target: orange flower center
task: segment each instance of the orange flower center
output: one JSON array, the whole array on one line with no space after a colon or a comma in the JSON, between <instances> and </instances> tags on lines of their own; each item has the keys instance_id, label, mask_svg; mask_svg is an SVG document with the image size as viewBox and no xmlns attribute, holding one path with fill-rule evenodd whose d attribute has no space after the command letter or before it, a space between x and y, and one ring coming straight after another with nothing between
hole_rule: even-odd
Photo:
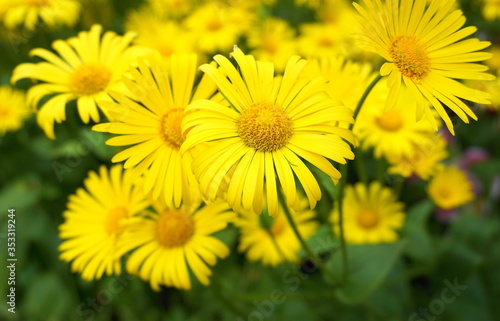
<instances>
[{"instance_id":1,"label":"orange flower center","mask_svg":"<svg viewBox=\"0 0 500 321\"><path fill-rule=\"evenodd\" d=\"M75 95L80 96L89 96L94 95L104 90L108 85L111 79L111 73L106 67L99 64L86 64L80 66L76 68L71 76L69 84L69 88Z\"/></svg>"},{"instance_id":2,"label":"orange flower center","mask_svg":"<svg viewBox=\"0 0 500 321\"><path fill-rule=\"evenodd\" d=\"M323 37L319 39L318 44L320 47L327 48L333 47L335 45L334 41L330 38L326 37Z\"/></svg>"},{"instance_id":3,"label":"orange flower center","mask_svg":"<svg viewBox=\"0 0 500 321\"><path fill-rule=\"evenodd\" d=\"M375 121L379 127L386 131L393 132L398 131L403 125L403 120L399 112L395 111L396 110L392 110L390 111L385 113L380 116L376 117Z\"/></svg>"},{"instance_id":4,"label":"orange flower center","mask_svg":"<svg viewBox=\"0 0 500 321\"><path fill-rule=\"evenodd\" d=\"M191 215L182 210L165 210L158 219L156 233L157 231L157 239L161 245L168 248L182 246L191 238L194 233L194 222Z\"/></svg>"},{"instance_id":5,"label":"orange flower center","mask_svg":"<svg viewBox=\"0 0 500 321\"><path fill-rule=\"evenodd\" d=\"M266 51L271 54L274 54L278 51L278 47L277 43L274 38L270 37L266 39L263 42L262 46L265 50Z\"/></svg>"},{"instance_id":6,"label":"orange flower center","mask_svg":"<svg viewBox=\"0 0 500 321\"><path fill-rule=\"evenodd\" d=\"M370 229L374 227L378 224L379 220L378 214L374 211L370 209L364 209L359 213L357 217L357 221L359 225L360 226L366 229Z\"/></svg>"},{"instance_id":7,"label":"orange flower center","mask_svg":"<svg viewBox=\"0 0 500 321\"><path fill-rule=\"evenodd\" d=\"M5 118L9 116L10 112L8 108L4 107L3 108L0 104L0 116L1 118Z\"/></svg>"},{"instance_id":8,"label":"orange flower center","mask_svg":"<svg viewBox=\"0 0 500 321\"><path fill-rule=\"evenodd\" d=\"M207 30L212 32L217 31L222 28L223 25L221 20L218 18L214 18L210 20L209 20L206 25Z\"/></svg>"},{"instance_id":9,"label":"orange flower center","mask_svg":"<svg viewBox=\"0 0 500 321\"><path fill-rule=\"evenodd\" d=\"M128 217L128 211L125 207L119 206L110 210L106 218L105 224L105 228L108 235L111 235L117 232L121 219L124 218Z\"/></svg>"},{"instance_id":10,"label":"orange flower center","mask_svg":"<svg viewBox=\"0 0 500 321\"><path fill-rule=\"evenodd\" d=\"M246 145L255 149L258 151L267 152L278 150L285 146L291 137L293 130L292 123L283 109L271 103L264 102L262 103L257 103L244 110L237 121L237 129L240 136Z\"/></svg>"},{"instance_id":11,"label":"orange flower center","mask_svg":"<svg viewBox=\"0 0 500 321\"><path fill-rule=\"evenodd\" d=\"M33 7L40 7L49 6L49 0L25 0L25 4L28 6Z\"/></svg>"},{"instance_id":12,"label":"orange flower center","mask_svg":"<svg viewBox=\"0 0 500 321\"><path fill-rule=\"evenodd\" d=\"M184 110L180 108L176 108L168 111L162 118L160 124L160 136L163 141L170 147L175 149L179 149L185 139L181 129L181 124L184 114Z\"/></svg>"},{"instance_id":13,"label":"orange flower center","mask_svg":"<svg viewBox=\"0 0 500 321\"><path fill-rule=\"evenodd\" d=\"M276 237L282 234L286 229L286 224L285 220L282 215L275 218L275 219L273 224L270 230L272 235Z\"/></svg>"},{"instance_id":14,"label":"orange flower center","mask_svg":"<svg viewBox=\"0 0 500 321\"><path fill-rule=\"evenodd\" d=\"M398 36L392 40L389 46L389 54L393 60L393 62L403 75L418 83L421 80L426 77L430 70L430 60L427 54L426 48L420 44L418 40L413 36Z\"/></svg>"}]
</instances>

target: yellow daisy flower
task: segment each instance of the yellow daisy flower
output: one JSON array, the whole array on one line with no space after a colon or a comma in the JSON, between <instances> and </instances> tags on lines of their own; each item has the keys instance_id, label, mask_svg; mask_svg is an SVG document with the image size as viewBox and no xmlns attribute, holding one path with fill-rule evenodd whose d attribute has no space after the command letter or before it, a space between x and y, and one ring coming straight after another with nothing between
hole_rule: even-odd
<instances>
[{"instance_id":1,"label":"yellow daisy flower","mask_svg":"<svg viewBox=\"0 0 500 321\"><path fill-rule=\"evenodd\" d=\"M165 20L161 18L154 12L150 8L132 12L127 18L125 25L125 30L138 33L134 43L140 45L155 49L162 55L167 57L173 54L185 54L194 52L194 39L193 35L189 33L176 22L172 20Z\"/></svg>"},{"instance_id":2,"label":"yellow daisy flower","mask_svg":"<svg viewBox=\"0 0 500 321\"><path fill-rule=\"evenodd\" d=\"M318 17L324 22L328 24L332 24L347 23L351 24L351 28L356 28L352 23L355 19L355 11L351 5L350 1L342 0L325 0L322 6L316 10ZM353 33L353 30L350 31Z\"/></svg>"},{"instance_id":3,"label":"yellow daisy flower","mask_svg":"<svg viewBox=\"0 0 500 321\"><path fill-rule=\"evenodd\" d=\"M482 14L485 19L489 21L491 21L499 18L500 16L500 2L497 0L482 0Z\"/></svg>"},{"instance_id":4,"label":"yellow daisy flower","mask_svg":"<svg viewBox=\"0 0 500 321\"><path fill-rule=\"evenodd\" d=\"M63 215L65 220L59 227L60 232L59 236L63 241L59 247L61 259L67 262L71 262L72 271L81 273L83 279L88 280L99 279L104 273L108 275L121 273L120 257L117 253L117 243L125 227L137 213L146 208L149 204L140 190L132 185L126 184L128 172L123 172L121 165L115 165L109 171L105 166L101 166L98 174L91 171L84 183L86 190L80 187L69 199L66 210Z\"/></svg>"},{"instance_id":5,"label":"yellow daisy flower","mask_svg":"<svg viewBox=\"0 0 500 321\"><path fill-rule=\"evenodd\" d=\"M240 228L241 234L238 249L241 252L246 252L247 259L251 261L261 261L263 265L270 266L276 266L285 261L295 262L298 260L297 253L301 249L301 245L288 221L282 208L280 208L277 216L273 218L267 215L255 215L253 212L243 211L234 224ZM307 199L301 197L299 209L296 211L291 208L291 214L301 235L305 239L309 238L317 229L319 225L315 220L315 212L309 208Z\"/></svg>"},{"instance_id":6,"label":"yellow daisy flower","mask_svg":"<svg viewBox=\"0 0 500 321\"><path fill-rule=\"evenodd\" d=\"M476 120L476 115L461 99L488 105L490 97L488 94L474 90L462 84L454 79L494 79L492 75L484 73L487 67L473 62L485 60L491 57L490 53L479 51L490 45L490 42L474 39L462 40L476 31L475 27L460 28L465 24L465 19L460 10L451 11L456 1L450 0L432 0L428 6L426 0L414 0L404 1L388 0L384 3L373 0L364 0L364 6L354 3L354 5L361 15L360 21L362 30L367 37L369 50L376 52L386 60L380 70L381 76L387 76L390 89L387 105L389 109L396 103L401 87L407 87L418 102L416 115L418 120L425 114L431 123L434 118L424 111L430 108L426 100L432 105L446 124L451 133L454 134L452 122L443 105L447 106L467 124L469 116ZM434 129L437 130L438 124L434 123Z\"/></svg>"},{"instance_id":7,"label":"yellow daisy flower","mask_svg":"<svg viewBox=\"0 0 500 321\"><path fill-rule=\"evenodd\" d=\"M485 65L486 64L493 70L491 71L497 72L497 77L500 70L500 45L493 45L487 49L492 54L491 58L485 61Z\"/></svg>"},{"instance_id":8,"label":"yellow daisy flower","mask_svg":"<svg viewBox=\"0 0 500 321\"><path fill-rule=\"evenodd\" d=\"M465 173L456 166L450 166L433 177L429 183L427 190L428 194L437 206L443 209L450 209L458 207L468 203L475 198L472 188L473 188L472 184L468 179Z\"/></svg>"},{"instance_id":9,"label":"yellow daisy flower","mask_svg":"<svg viewBox=\"0 0 500 321\"><path fill-rule=\"evenodd\" d=\"M178 17L183 15L187 13L191 9L195 2L191 0L147 0L149 7L153 9L160 17Z\"/></svg>"},{"instance_id":10,"label":"yellow daisy flower","mask_svg":"<svg viewBox=\"0 0 500 321\"><path fill-rule=\"evenodd\" d=\"M251 12L242 7L236 6L233 7L229 6L224 7L220 6L215 3L210 2L196 9L184 22L188 30L197 36L196 43L199 50L205 53L213 53L217 51L228 51L233 45L237 43L239 36L249 28L254 16Z\"/></svg>"},{"instance_id":11,"label":"yellow daisy flower","mask_svg":"<svg viewBox=\"0 0 500 321\"><path fill-rule=\"evenodd\" d=\"M15 131L22 127L24 121L31 113L27 106L24 92L14 89L9 86L0 86L0 136L4 135L8 131Z\"/></svg>"},{"instance_id":12,"label":"yellow daisy flower","mask_svg":"<svg viewBox=\"0 0 500 321\"><path fill-rule=\"evenodd\" d=\"M389 188L383 186L378 182L373 182L367 186L359 182L353 186L346 186L343 202L344 228L344 234L347 243L355 244L368 243L374 243L395 242L398 238L397 230L403 226L405 218L404 209L404 204L397 201L396 197ZM333 225L334 232L339 236L338 207L337 205L331 213L331 221Z\"/></svg>"},{"instance_id":13,"label":"yellow daisy flower","mask_svg":"<svg viewBox=\"0 0 500 321\"><path fill-rule=\"evenodd\" d=\"M258 60L271 62L275 65L276 71L281 72L283 71L290 56L296 54L297 48L297 44L295 38L295 33L286 21L278 18L266 18L265 20L259 21L256 27L249 29L247 36L248 45L252 48L254 48L251 54L255 56Z\"/></svg>"},{"instance_id":14,"label":"yellow daisy flower","mask_svg":"<svg viewBox=\"0 0 500 321\"><path fill-rule=\"evenodd\" d=\"M354 131L357 137L361 142L361 146L365 149L374 147L374 154L376 158L394 158L411 155L414 149L414 145L429 139L434 129L427 119L415 120L416 106L416 102L411 95L405 93L400 96L392 109L388 111L384 111L384 105L389 91L385 83L381 83L376 86L368 97L356 120ZM427 112L432 112L429 108Z\"/></svg>"},{"instance_id":15,"label":"yellow daisy flower","mask_svg":"<svg viewBox=\"0 0 500 321\"><path fill-rule=\"evenodd\" d=\"M389 173L396 174L405 177L409 177L414 174L424 180L426 180L444 169L444 165L440 162L448 158L447 145L446 140L438 133L434 133L430 137L419 142L414 143L411 154L406 156L395 157L391 155L388 159L390 166L388 170Z\"/></svg>"},{"instance_id":16,"label":"yellow daisy flower","mask_svg":"<svg viewBox=\"0 0 500 321\"><path fill-rule=\"evenodd\" d=\"M88 123L91 117L93 121L98 122L100 118L97 106L101 107L101 101L111 100L108 94L111 90L123 91L121 76L127 69L130 63L148 51L143 48L129 45L135 35L128 33L122 37L110 31L106 32L101 39L102 27L98 25L94 25L89 32L80 32L77 37L70 38L66 41L58 40L51 45L57 52L59 56L45 49L39 48L31 50L31 55L39 57L47 61L36 63L24 63L16 67L11 80L13 83L24 78L30 78L45 82L34 86L28 91L28 103L36 108L42 98L53 96L42 105L37 115L37 121L49 138L55 139L54 130L54 121L60 123L66 119L65 109L66 103L76 99L79 115L84 123Z\"/></svg>"},{"instance_id":17,"label":"yellow daisy flower","mask_svg":"<svg viewBox=\"0 0 500 321\"><path fill-rule=\"evenodd\" d=\"M198 154L193 161L194 173L200 183L202 193L210 200L215 198L221 183L227 173L231 176L227 193L227 202L237 213L241 207L260 214L266 202L270 216L276 216L278 212L278 179L288 206L293 207L298 203L295 176L303 187L312 209L321 197L321 191L317 182L303 160L307 161L329 175L335 183L341 175L326 158L342 164L355 156L344 139L353 140L352 132L338 127L338 122L352 122L352 112L327 96L324 90L324 80L317 78L311 81L300 75L307 62L296 56L290 58L283 77L274 77L273 64L266 62L256 62L253 56L246 56L236 46L232 54L242 74L234 67L228 59L220 55L214 56L220 68L205 64L199 67L215 81L220 91L230 104L231 108L206 100L194 101L187 109L188 113L183 120L182 128L187 134L186 140L181 148L181 154L204 142L213 142L213 146Z\"/></svg>"},{"instance_id":18,"label":"yellow daisy flower","mask_svg":"<svg viewBox=\"0 0 500 321\"><path fill-rule=\"evenodd\" d=\"M121 135L110 139L106 143L112 146L131 146L112 157L113 162L125 161L124 167L132 171L132 180L143 174L145 178L144 191L148 193L152 192L153 199L157 199L161 195L168 207L179 207L182 202L195 203L199 202L201 198L198 185L191 171L192 153L188 152L181 157L179 150L184 142L185 138L181 131L181 123L184 116L184 109L189 103L198 99L210 99L216 90L216 86L208 77L204 77L195 90L194 85L197 67L196 55L173 55L169 58L162 60L157 57L139 61L139 68L130 68L131 80L127 78L125 83L131 94L126 95L115 93L111 94L116 102L108 103L108 108L117 120L116 122L99 124L93 127L93 130Z\"/></svg>"},{"instance_id":19,"label":"yellow daisy flower","mask_svg":"<svg viewBox=\"0 0 500 321\"><path fill-rule=\"evenodd\" d=\"M298 39L299 43L300 54L306 57L319 57L336 56L341 54L345 54L349 51L346 46L346 42L350 36L350 32L352 32L352 26L344 26L336 24L314 23L307 24L302 24L300 29L302 33Z\"/></svg>"},{"instance_id":20,"label":"yellow daisy flower","mask_svg":"<svg viewBox=\"0 0 500 321\"><path fill-rule=\"evenodd\" d=\"M81 5L79 1L75 0L12 0L8 2L8 7L5 11L3 19L6 27L12 29L21 25L28 31L32 31L38 26L36 25L44 24L50 27L53 27L59 24L62 24L70 27L76 24L80 16L81 9Z\"/></svg>"},{"instance_id":21,"label":"yellow daisy flower","mask_svg":"<svg viewBox=\"0 0 500 321\"><path fill-rule=\"evenodd\" d=\"M225 258L230 252L226 245L211 234L224 229L230 221L234 220L234 213L230 211L226 203L219 202L210 204L192 212L185 208L175 209L162 206L158 203L153 204L155 212L145 212L143 216L133 224L129 225L121 240L120 247L121 253L125 253L135 248L134 252L128 257L126 266L129 273L138 275L144 280L149 281L154 290L159 291L161 285L187 290L191 288L189 273L190 270L202 285L209 285L210 267L215 265L218 258Z\"/></svg>"}]
</instances>

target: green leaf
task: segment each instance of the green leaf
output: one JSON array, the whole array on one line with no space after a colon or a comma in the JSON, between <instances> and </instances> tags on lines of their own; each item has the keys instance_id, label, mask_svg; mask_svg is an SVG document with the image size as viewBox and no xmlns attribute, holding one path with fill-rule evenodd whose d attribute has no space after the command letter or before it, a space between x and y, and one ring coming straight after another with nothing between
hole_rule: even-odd
<instances>
[{"instance_id":1,"label":"green leaf","mask_svg":"<svg viewBox=\"0 0 500 321\"><path fill-rule=\"evenodd\" d=\"M425 200L411 207L407 212L407 220L401 232L404 237L408 240L408 245L404 250L405 254L416 261L429 263L434 260L435 254L434 246L431 237L427 228L427 220L434 207L430 200Z\"/></svg>"},{"instance_id":2,"label":"green leaf","mask_svg":"<svg viewBox=\"0 0 500 321\"><path fill-rule=\"evenodd\" d=\"M346 303L351 304L360 302L366 299L383 281L399 257L407 241L400 241L395 243L377 244L350 245L347 247L348 255L348 270L347 279L336 292L338 299ZM327 266L331 269L336 277L336 281L342 281L342 257L339 251L332 259L327 262Z\"/></svg>"},{"instance_id":3,"label":"green leaf","mask_svg":"<svg viewBox=\"0 0 500 321\"><path fill-rule=\"evenodd\" d=\"M29 208L32 205L38 200L40 193L40 189L41 185L39 180L37 177L30 175L26 175L3 188L0 192L0 209L7 211L7 209L15 208L16 210Z\"/></svg>"}]
</instances>

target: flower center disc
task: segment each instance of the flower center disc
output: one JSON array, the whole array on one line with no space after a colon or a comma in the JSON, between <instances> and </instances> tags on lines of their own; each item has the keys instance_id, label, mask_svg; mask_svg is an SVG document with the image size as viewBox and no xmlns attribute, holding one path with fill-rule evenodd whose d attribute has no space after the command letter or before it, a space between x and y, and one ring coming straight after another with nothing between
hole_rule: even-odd
<instances>
[{"instance_id":1,"label":"flower center disc","mask_svg":"<svg viewBox=\"0 0 500 321\"><path fill-rule=\"evenodd\" d=\"M392 40L389 46L389 53L394 63L403 75L416 82L418 82L428 74L430 70L430 60L428 57L425 47L419 44L418 40L412 36L398 36Z\"/></svg>"},{"instance_id":2,"label":"flower center disc","mask_svg":"<svg viewBox=\"0 0 500 321\"><path fill-rule=\"evenodd\" d=\"M10 112L8 108L3 108L0 104L0 116L1 118L5 118L9 116Z\"/></svg>"},{"instance_id":3,"label":"flower center disc","mask_svg":"<svg viewBox=\"0 0 500 321\"><path fill-rule=\"evenodd\" d=\"M263 102L265 103L257 103L243 111L237 122L237 126L238 132L244 143L248 146L263 152L268 152L277 150L285 146L292 134L292 123L283 109L278 107L271 103Z\"/></svg>"},{"instance_id":4,"label":"flower center disc","mask_svg":"<svg viewBox=\"0 0 500 321\"><path fill-rule=\"evenodd\" d=\"M113 208L108 214L105 223L105 228L108 235L110 235L114 234L117 230L119 226L119 223L122 218L128 217L128 212L126 208L121 206L120 206Z\"/></svg>"},{"instance_id":5,"label":"flower center disc","mask_svg":"<svg viewBox=\"0 0 500 321\"><path fill-rule=\"evenodd\" d=\"M399 112L398 112L394 110L390 110L390 111L383 114L379 116L375 119L376 122L379 127L386 131L393 132L398 131L403 125L403 120Z\"/></svg>"},{"instance_id":6,"label":"flower center disc","mask_svg":"<svg viewBox=\"0 0 500 321\"><path fill-rule=\"evenodd\" d=\"M40 7L49 6L49 1L47 0L25 0L25 4L28 6L33 7Z\"/></svg>"},{"instance_id":7,"label":"flower center disc","mask_svg":"<svg viewBox=\"0 0 500 321\"><path fill-rule=\"evenodd\" d=\"M168 111L162 118L160 125L160 135L162 140L170 147L178 150L186 138L182 135L181 124L184 114L184 110L180 108L176 108Z\"/></svg>"},{"instance_id":8,"label":"flower center disc","mask_svg":"<svg viewBox=\"0 0 500 321\"><path fill-rule=\"evenodd\" d=\"M183 245L191 238L194 233L194 223L191 215L182 210L165 210L159 218L157 224L157 237L160 244L165 247L169 248Z\"/></svg>"},{"instance_id":9,"label":"flower center disc","mask_svg":"<svg viewBox=\"0 0 500 321\"><path fill-rule=\"evenodd\" d=\"M88 64L79 66L75 69L70 79L69 86L70 90L76 95L81 96L87 96L94 95L104 90L108 85L111 79L111 72L105 67L101 65L97 64Z\"/></svg>"},{"instance_id":10,"label":"flower center disc","mask_svg":"<svg viewBox=\"0 0 500 321\"><path fill-rule=\"evenodd\" d=\"M366 229L370 229L376 226L379 220L378 215L375 211L368 209L364 209L366 210L363 210L359 213L357 218L358 224L362 227Z\"/></svg>"},{"instance_id":11,"label":"flower center disc","mask_svg":"<svg viewBox=\"0 0 500 321\"><path fill-rule=\"evenodd\" d=\"M272 235L273 235L276 237L280 235L284 232L286 228L286 224L285 221L282 216L278 216L275 220L270 230L271 230Z\"/></svg>"}]
</instances>

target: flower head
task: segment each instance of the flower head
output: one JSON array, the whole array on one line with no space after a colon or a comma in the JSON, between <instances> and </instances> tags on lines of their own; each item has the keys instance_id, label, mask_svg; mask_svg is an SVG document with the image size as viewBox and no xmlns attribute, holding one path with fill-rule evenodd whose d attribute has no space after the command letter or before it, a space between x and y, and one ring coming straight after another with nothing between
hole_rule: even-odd
<instances>
[{"instance_id":1,"label":"flower head","mask_svg":"<svg viewBox=\"0 0 500 321\"><path fill-rule=\"evenodd\" d=\"M112 157L113 162L125 161L124 168L131 168L133 180L144 173L145 180L144 189L146 193L152 192L153 199L157 199L160 195L169 207L179 207L182 202L196 203L201 200L198 185L191 171L192 152L180 156L180 149L186 139L181 130L181 123L184 117L184 110L189 103L197 99L208 99L216 92L215 84L206 76L195 89L194 85L197 65L196 55L173 55L165 59L152 57L140 60L138 68L132 67L130 71L131 78L124 80L130 93L126 95L115 93L111 94L116 102L108 103L109 108L117 121L93 126L94 130L121 135L106 141L109 146L131 146Z\"/></svg>"},{"instance_id":2,"label":"flower head","mask_svg":"<svg viewBox=\"0 0 500 321\"><path fill-rule=\"evenodd\" d=\"M397 201L396 197L389 188L383 186L378 182L373 182L367 186L359 182L353 186L346 186L343 202L344 228L345 238L348 243L356 244L363 243L372 243L395 242L398 238L397 230L403 226L405 217L404 212L404 204ZM335 207L331 215L335 233L339 235L338 207Z\"/></svg>"},{"instance_id":3,"label":"flower head","mask_svg":"<svg viewBox=\"0 0 500 321\"><path fill-rule=\"evenodd\" d=\"M210 204L196 210L192 211L183 207L177 209L166 207L158 203L153 203L154 212L146 212L133 224L128 227L121 240L120 247L120 254L135 249L127 260L127 272L138 275L144 280L149 281L154 290L159 290L161 285L169 286L187 290L191 288L191 281L189 275L190 270L203 285L208 285L211 272L209 266L214 266L218 258L225 258L230 252L226 245L211 234L224 229L230 221L234 219L234 213L229 210L227 204L221 202Z\"/></svg>"},{"instance_id":4,"label":"flower head","mask_svg":"<svg viewBox=\"0 0 500 321\"><path fill-rule=\"evenodd\" d=\"M431 179L427 188L427 192L436 205L443 209L452 209L468 203L475 198L473 191L473 185L467 177L466 173L454 166L450 166L437 174Z\"/></svg>"},{"instance_id":5,"label":"flower head","mask_svg":"<svg viewBox=\"0 0 500 321\"><path fill-rule=\"evenodd\" d=\"M125 182L129 173L123 171L121 165L115 165L109 171L105 166L101 166L98 174L91 171L85 181L86 189L80 188L69 198L67 209L64 213L65 222L59 227L60 232L59 236L63 241L59 248L61 252L60 257L63 261L71 262L72 270L80 273L85 280L99 279L104 273L108 275L121 273L120 257L117 253L117 243L125 227L137 213L143 210L149 204L139 189Z\"/></svg>"},{"instance_id":6,"label":"flower head","mask_svg":"<svg viewBox=\"0 0 500 321\"><path fill-rule=\"evenodd\" d=\"M374 148L374 157L397 158L405 156L410 156L414 150L414 145L419 144L429 139L434 132L434 130L427 118L419 121L415 120L416 103L412 97L403 89L405 94L400 95L392 110L384 111L384 104L387 97L388 90L384 82L377 85L367 99L363 108L359 114L354 127L354 132L360 141L363 148ZM432 112L429 108L427 111Z\"/></svg>"},{"instance_id":7,"label":"flower head","mask_svg":"<svg viewBox=\"0 0 500 321\"><path fill-rule=\"evenodd\" d=\"M251 53L259 60L272 62L278 72L283 72L289 57L296 53L297 49L297 42L295 39L295 34L293 30L286 21L276 18L268 18L262 21L259 21L256 27L249 29L248 34L248 43L251 48L254 48Z\"/></svg>"},{"instance_id":8,"label":"flower head","mask_svg":"<svg viewBox=\"0 0 500 321\"><path fill-rule=\"evenodd\" d=\"M46 61L37 63L24 63L15 68L12 78L12 83L24 78L36 79L44 82L32 87L28 92L28 103L36 108L41 99L51 96L41 107L37 115L37 121L48 137L54 139L54 121L60 123L66 119L65 107L67 102L76 100L79 114L84 123L88 123L90 119L97 122L100 118L97 106L101 107L100 101L111 100L108 94L111 90L122 90L121 76L127 69L131 61L135 60L138 56L145 53L143 48L130 45L134 35L129 33L122 37L110 31L106 32L101 39L102 27L98 25L94 25L89 32L80 32L78 36L71 38L66 41L58 40L51 45L59 55L42 48L38 48L31 51L31 55L40 57Z\"/></svg>"},{"instance_id":9,"label":"flower head","mask_svg":"<svg viewBox=\"0 0 500 321\"><path fill-rule=\"evenodd\" d=\"M10 30L22 24L27 31L32 31L36 28L37 24L43 23L51 27L61 24L68 26L73 26L79 19L81 8L80 2L76 0L13 0L8 4L3 17L4 23Z\"/></svg>"},{"instance_id":10,"label":"flower head","mask_svg":"<svg viewBox=\"0 0 500 321\"><path fill-rule=\"evenodd\" d=\"M251 12L245 8L238 6L229 6L225 7L217 5L216 3L209 2L195 10L184 22L188 30L196 36L196 43L199 51L206 53L213 53L217 51L230 49L237 41L240 35L250 27L253 16Z\"/></svg>"},{"instance_id":11,"label":"flower head","mask_svg":"<svg viewBox=\"0 0 500 321\"><path fill-rule=\"evenodd\" d=\"M0 86L0 136L5 134L7 130L8 131L14 131L18 129L22 126L24 120L29 116L31 112L27 106L24 92L12 88L8 86Z\"/></svg>"},{"instance_id":12,"label":"flower head","mask_svg":"<svg viewBox=\"0 0 500 321\"><path fill-rule=\"evenodd\" d=\"M432 115L424 110L430 109L429 102L444 121L450 132L454 133L452 122L444 107L446 106L459 116L462 121L468 123L468 117L477 119L476 115L461 99L484 104L489 104L490 95L467 87L454 79L479 79L483 80L494 79L492 75L486 74L487 67L473 62L485 60L491 57L490 53L479 51L489 46L489 42L476 39L463 39L476 31L475 27L462 28L466 20L460 10L453 11L454 0L432 0L429 5L427 0L412 0L406 1L388 0L384 3L373 0L364 0L364 6L354 3L354 5L361 15L361 27L367 38L368 49L377 53L387 61L380 69L380 75L387 76L390 89L387 105L389 110L396 102L402 87L407 87L410 93L417 101L417 120L424 115L433 123ZM433 126L437 131L437 122Z\"/></svg>"},{"instance_id":13,"label":"flower head","mask_svg":"<svg viewBox=\"0 0 500 321\"><path fill-rule=\"evenodd\" d=\"M265 215L255 215L253 212L243 211L234 224L240 228L241 233L239 246L238 248L240 252L245 252L247 258L251 261L261 261L263 265L275 266L285 261L289 261L294 262L298 260L298 252L301 247L300 243L288 221L281 207L278 214L275 218ZM315 232L319 225L314 219L316 213L308 208L308 202L306 198L301 197L299 210L290 209L293 218L301 235L306 239Z\"/></svg>"},{"instance_id":14,"label":"flower head","mask_svg":"<svg viewBox=\"0 0 500 321\"><path fill-rule=\"evenodd\" d=\"M187 136L180 152L185 152L201 143L212 142L212 147L198 154L193 161L193 170L200 183L202 193L209 199L215 198L226 175L230 175L227 193L227 200L230 206L238 212L241 207L260 214L266 203L270 215L275 216L278 212L278 188L282 188L288 207L298 204L296 177L304 189L312 208L321 197L321 189L304 160L315 166L337 181L341 175L327 159L343 164L354 156L344 138L352 141L353 137L350 131L338 127L338 122L352 122L352 112L327 96L323 90L324 81L320 79L309 80L300 74L307 62L295 56L289 60L283 77L275 77L272 63L256 61L253 56L246 56L237 47L232 54L242 74L225 57L218 55L214 58L221 68L205 64L200 68L215 81L221 93L229 102L230 108L207 100L194 101L187 109L188 113L183 120L182 127Z\"/></svg>"},{"instance_id":15,"label":"flower head","mask_svg":"<svg viewBox=\"0 0 500 321\"><path fill-rule=\"evenodd\" d=\"M409 155L389 155L388 160L390 164L388 172L393 174L397 174L405 177L409 177L415 175L424 180L426 180L444 169L444 166L441 162L449 157L447 150L447 142L440 133L434 133L418 142L414 142L412 150Z\"/></svg>"}]
</instances>

